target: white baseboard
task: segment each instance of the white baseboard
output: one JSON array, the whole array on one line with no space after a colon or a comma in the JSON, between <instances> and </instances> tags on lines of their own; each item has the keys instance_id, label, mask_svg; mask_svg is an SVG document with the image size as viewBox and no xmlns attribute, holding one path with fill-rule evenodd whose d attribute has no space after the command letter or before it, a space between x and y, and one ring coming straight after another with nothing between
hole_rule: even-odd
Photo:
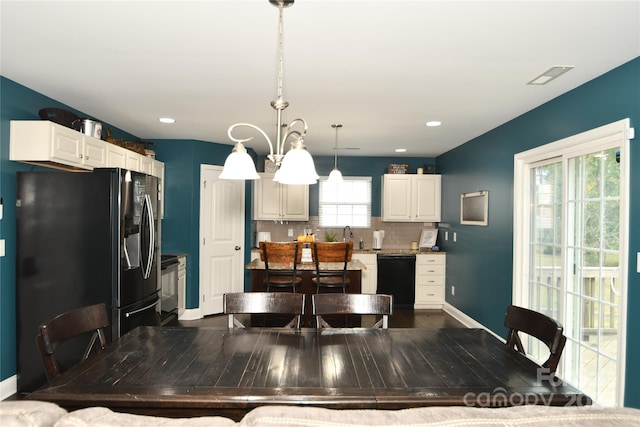
<instances>
[{"instance_id":1,"label":"white baseboard","mask_svg":"<svg viewBox=\"0 0 640 427\"><path fill-rule=\"evenodd\" d=\"M505 338L497 334L485 326L463 312L459 310L455 307L448 303L445 303L443 309L446 313L450 315L467 327L470 328L479 328L484 329L499 339L503 342L506 342Z\"/></svg>"},{"instance_id":2,"label":"white baseboard","mask_svg":"<svg viewBox=\"0 0 640 427\"><path fill-rule=\"evenodd\" d=\"M201 312L200 308L192 309L181 309L181 307L178 311L178 319L181 320L196 320L201 319L204 317Z\"/></svg>"},{"instance_id":3,"label":"white baseboard","mask_svg":"<svg viewBox=\"0 0 640 427\"><path fill-rule=\"evenodd\" d=\"M13 375L13 376L6 379L0 382L0 400L3 400L17 393L17 375Z\"/></svg>"}]
</instances>

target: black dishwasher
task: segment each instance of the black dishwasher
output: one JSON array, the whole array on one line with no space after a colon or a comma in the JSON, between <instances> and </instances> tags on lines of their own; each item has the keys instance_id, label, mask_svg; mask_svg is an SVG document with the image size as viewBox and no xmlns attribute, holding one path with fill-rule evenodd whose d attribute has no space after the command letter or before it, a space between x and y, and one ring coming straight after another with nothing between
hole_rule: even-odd
<instances>
[{"instance_id":1,"label":"black dishwasher","mask_svg":"<svg viewBox=\"0 0 640 427\"><path fill-rule=\"evenodd\" d=\"M394 307L403 308L413 308L415 299L415 269L416 259L415 254L377 254L377 294L389 294L393 295Z\"/></svg>"}]
</instances>

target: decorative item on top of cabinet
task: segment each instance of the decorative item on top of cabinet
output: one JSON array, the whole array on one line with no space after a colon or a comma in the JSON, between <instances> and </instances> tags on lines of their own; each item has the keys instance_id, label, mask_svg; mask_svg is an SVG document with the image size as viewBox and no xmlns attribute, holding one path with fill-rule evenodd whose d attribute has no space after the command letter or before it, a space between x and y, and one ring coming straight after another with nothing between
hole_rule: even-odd
<instances>
[{"instance_id":1,"label":"decorative item on top of cabinet","mask_svg":"<svg viewBox=\"0 0 640 427\"><path fill-rule=\"evenodd\" d=\"M439 222L441 207L441 175L431 174L427 175L405 174L384 174L382 185L382 221L397 222Z\"/></svg>"},{"instance_id":2,"label":"decorative item on top of cabinet","mask_svg":"<svg viewBox=\"0 0 640 427\"><path fill-rule=\"evenodd\" d=\"M388 174L408 174L409 172L409 164L401 164L391 163L389 164L388 165Z\"/></svg>"},{"instance_id":3,"label":"decorative item on top of cabinet","mask_svg":"<svg viewBox=\"0 0 640 427\"><path fill-rule=\"evenodd\" d=\"M284 185L277 182L273 181L273 174L259 173L261 179L253 181L253 220L273 220L306 221L309 219L309 185Z\"/></svg>"},{"instance_id":4,"label":"decorative item on top of cabinet","mask_svg":"<svg viewBox=\"0 0 640 427\"><path fill-rule=\"evenodd\" d=\"M415 299L414 306L415 309L435 309L444 307L445 297L445 284L446 256L443 252L439 254L416 254L416 261Z\"/></svg>"}]
</instances>

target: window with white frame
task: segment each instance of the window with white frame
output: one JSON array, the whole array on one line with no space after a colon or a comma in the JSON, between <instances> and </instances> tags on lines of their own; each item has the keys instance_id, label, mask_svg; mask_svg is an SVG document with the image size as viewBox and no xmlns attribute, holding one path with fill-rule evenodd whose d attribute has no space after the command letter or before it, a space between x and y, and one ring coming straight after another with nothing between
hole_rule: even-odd
<instances>
[{"instance_id":1,"label":"window with white frame","mask_svg":"<svg viewBox=\"0 0 640 427\"><path fill-rule=\"evenodd\" d=\"M371 177L343 177L343 182L328 182L326 177L322 177L319 182L319 227L343 227L348 225L355 228L359 227L366 228L370 227L371 223Z\"/></svg>"}]
</instances>

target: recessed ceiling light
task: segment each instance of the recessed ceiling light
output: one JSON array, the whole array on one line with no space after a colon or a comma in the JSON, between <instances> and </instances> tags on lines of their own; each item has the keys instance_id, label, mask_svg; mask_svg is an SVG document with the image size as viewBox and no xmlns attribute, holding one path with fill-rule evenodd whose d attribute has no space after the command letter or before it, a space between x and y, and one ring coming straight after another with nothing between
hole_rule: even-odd
<instances>
[{"instance_id":1,"label":"recessed ceiling light","mask_svg":"<svg viewBox=\"0 0 640 427\"><path fill-rule=\"evenodd\" d=\"M406 152L408 150L405 148L399 148L395 149L395 152L402 153L402 152Z\"/></svg>"},{"instance_id":2,"label":"recessed ceiling light","mask_svg":"<svg viewBox=\"0 0 640 427\"><path fill-rule=\"evenodd\" d=\"M175 119L166 117L162 117L164 118L159 118L159 121L162 123L170 124L175 123Z\"/></svg>"},{"instance_id":3,"label":"recessed ceiling light","mask_svg":"<svg viewBox=\"0 0 640 427\"><path fill-rule=\"evenodd\" d=\"M550 68L546 71L538 76L527 83L529 85L544 85L555 79L560 76L574 68L574 66L567 65L563 66L555 66Z\"/></svg>"},{"instance_id":4,"label":"recessed ceiling light","mask_svg":"<svg viewBox=\"0 0 640 427\"><path fill-rule=\"evenodd\" d=\"M441 125L441 122L439 121L428 121L427 123L426 121L426 126L431 127L436 127Z\"/></svg>"}]
</instances>

